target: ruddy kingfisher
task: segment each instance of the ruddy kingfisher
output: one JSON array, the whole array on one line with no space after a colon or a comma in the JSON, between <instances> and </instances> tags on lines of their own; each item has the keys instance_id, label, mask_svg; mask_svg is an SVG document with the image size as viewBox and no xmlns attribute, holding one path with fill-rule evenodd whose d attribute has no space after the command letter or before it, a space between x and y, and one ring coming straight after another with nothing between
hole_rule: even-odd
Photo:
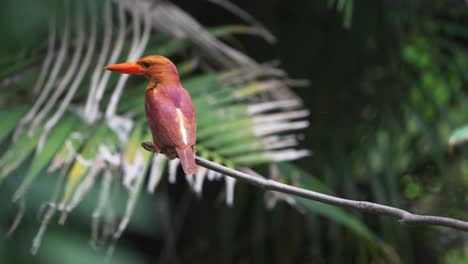
<instances>
[{"instance_id":1,"label":"ruddy kingfisher","mask_svg":"<svg viewBox=\"0 0 468 264\"><path fill-rule=\"evenodd\" d=\"M164 154L170 159L179 158L185 174L194 174L198 171L195 162L196 122L196 115L190 95L181 85L176 67L168 58L158 55L152 55L141 58L138 61L115 64L106 66L104 69L125 74L144 75L149 81L145 94L145 109L148 122L152 133L153 142L143 142L142 145L146 150Z\"/></svg>"}]
</instances>

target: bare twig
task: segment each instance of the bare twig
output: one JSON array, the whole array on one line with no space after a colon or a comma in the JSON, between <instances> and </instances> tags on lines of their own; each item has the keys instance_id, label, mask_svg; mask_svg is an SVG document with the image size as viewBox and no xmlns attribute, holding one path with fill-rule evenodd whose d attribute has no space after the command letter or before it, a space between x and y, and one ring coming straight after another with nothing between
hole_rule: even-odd
<instances>
[{"instance_id":1,"label":"bare twig","mask_svg":"<svg viewBox=\"0 0 468 264\"><path fill-rule=\"evenodd\" d=\"M468 231L468 222L450 218L426 215L422 215L414 214L404 210L397 208L370 202L364 201L359 201L341 198L312 191L281 183L273 180L253 176L218 164L198 157L195 158L198 165L206 168L237 179L242 180L267 190L271 190L298 196L308 199L340 207L362 211L379 215L384 215L398 218L400 223L407 224L423 224L448 227L464 231Z\"/></svg>"}]
</instances>

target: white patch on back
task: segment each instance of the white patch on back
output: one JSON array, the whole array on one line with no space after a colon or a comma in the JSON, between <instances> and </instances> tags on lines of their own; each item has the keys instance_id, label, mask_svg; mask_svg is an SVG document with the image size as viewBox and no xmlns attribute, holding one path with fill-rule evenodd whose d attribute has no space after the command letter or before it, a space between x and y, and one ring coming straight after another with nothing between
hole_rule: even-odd
<instances>
[{"instance_id":1,"label":"white patch on back","mask_svg":"<svg viewBox=\"0 0 468 264\"><path fill-rule=\"evenodd\" d=\"M188 144L188 140L187 133L185 126L185 122L183 114L181 111L181 109L177 108L176 111L177 111L177 115L179 123L180 131L182 135L182 137L184 144Z\"/></svg>"}]
</instances>

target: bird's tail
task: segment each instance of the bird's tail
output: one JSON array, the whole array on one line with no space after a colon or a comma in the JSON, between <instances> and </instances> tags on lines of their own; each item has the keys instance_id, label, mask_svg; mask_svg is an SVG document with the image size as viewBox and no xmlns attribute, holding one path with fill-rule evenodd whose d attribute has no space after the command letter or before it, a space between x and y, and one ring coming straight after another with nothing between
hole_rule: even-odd
<instances>
[{"instance_id":1,"label":"bird's tail","mask_svg":"<svg viewBox=\"0 0 468 264\"><path fill-rule=\"evenodd\" d=\"M188 175L197 173L197 166L195 162L195 155L194 150L191 146L185 145L181 147L176 147L176 151L177 153L183 169L184 173Z\"/></svg>"}]
</instances>

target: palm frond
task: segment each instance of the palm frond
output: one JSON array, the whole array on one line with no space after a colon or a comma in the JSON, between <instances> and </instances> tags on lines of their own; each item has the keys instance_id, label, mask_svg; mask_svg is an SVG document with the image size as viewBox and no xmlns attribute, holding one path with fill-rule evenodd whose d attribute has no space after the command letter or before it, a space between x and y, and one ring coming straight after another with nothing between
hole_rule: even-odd
<instances>
[{"instance_id":1,"label":"palm frond","mask_svg":"<svg viewBox=\"0 0 468 264\"><path fill-rule=\"evenodd\" d=\"M115 1L105 0L99 9L93 1L65 3L64 23L55 17L51 19L49 36L42 63L36 65L38 76L34 83L28 84L33 88L30 92L38 96L28 105L21 105L8 110L8 118L0 134L0 141L6 141L9 133L17 126L7 144L9 148L0 159L0 181L4 179L31 157L29 168L13 198L16 202L27 196L37 178L49 175L57 177L58 190L52 196L33 245L33 253L37 250L48 224L57 211L62 213L60 222L64 222L68 214L77 207L94 186L100 184L99 196L93 212L93 237L97 238L103 225L112 232L105 233L116 241L125 229L143 190L154 191L166 170L170 182L175 182L179 160L167 161L163 156L154 156L140 148L139 143L150 138L145 121L142 94L144 85L141 81L130 79L125 75L118 77L102 70L102 66L122 60L135 60L147 52L183 58L179 64L184 86L192 96L198 116L198 155L237 169L251 169L257 165L296 160L310 155L310 151L300 148L301 132L310 125L307 119L309 113L303 106L300 98L289 89L287 76L282 70L270 65L262 65L217 38L240 33L259 33L257 23L251 26L232 26L206 29L181 9L168 1ZM298 200L309 212L316 212L345 226L359 236L378 241L364 225L343 211L320 207ZM201 168L195 177L187 177L188 182L197 195L202 195L204 181L225 180L225 200L229 206L234 204L234 180L214 172ZM122 185L127 199L126 209L116 228L108 222L115 217L109 189L118 184ZM198 65L210 65L212 70L196 69L204 73L192 73ZM180 56L190 49L198 51L193 57ZM150 176L146 187L144 179L148 171ZM296 203L292 197L287 197L291 204Z\"/></svg>"}]
</instances>

